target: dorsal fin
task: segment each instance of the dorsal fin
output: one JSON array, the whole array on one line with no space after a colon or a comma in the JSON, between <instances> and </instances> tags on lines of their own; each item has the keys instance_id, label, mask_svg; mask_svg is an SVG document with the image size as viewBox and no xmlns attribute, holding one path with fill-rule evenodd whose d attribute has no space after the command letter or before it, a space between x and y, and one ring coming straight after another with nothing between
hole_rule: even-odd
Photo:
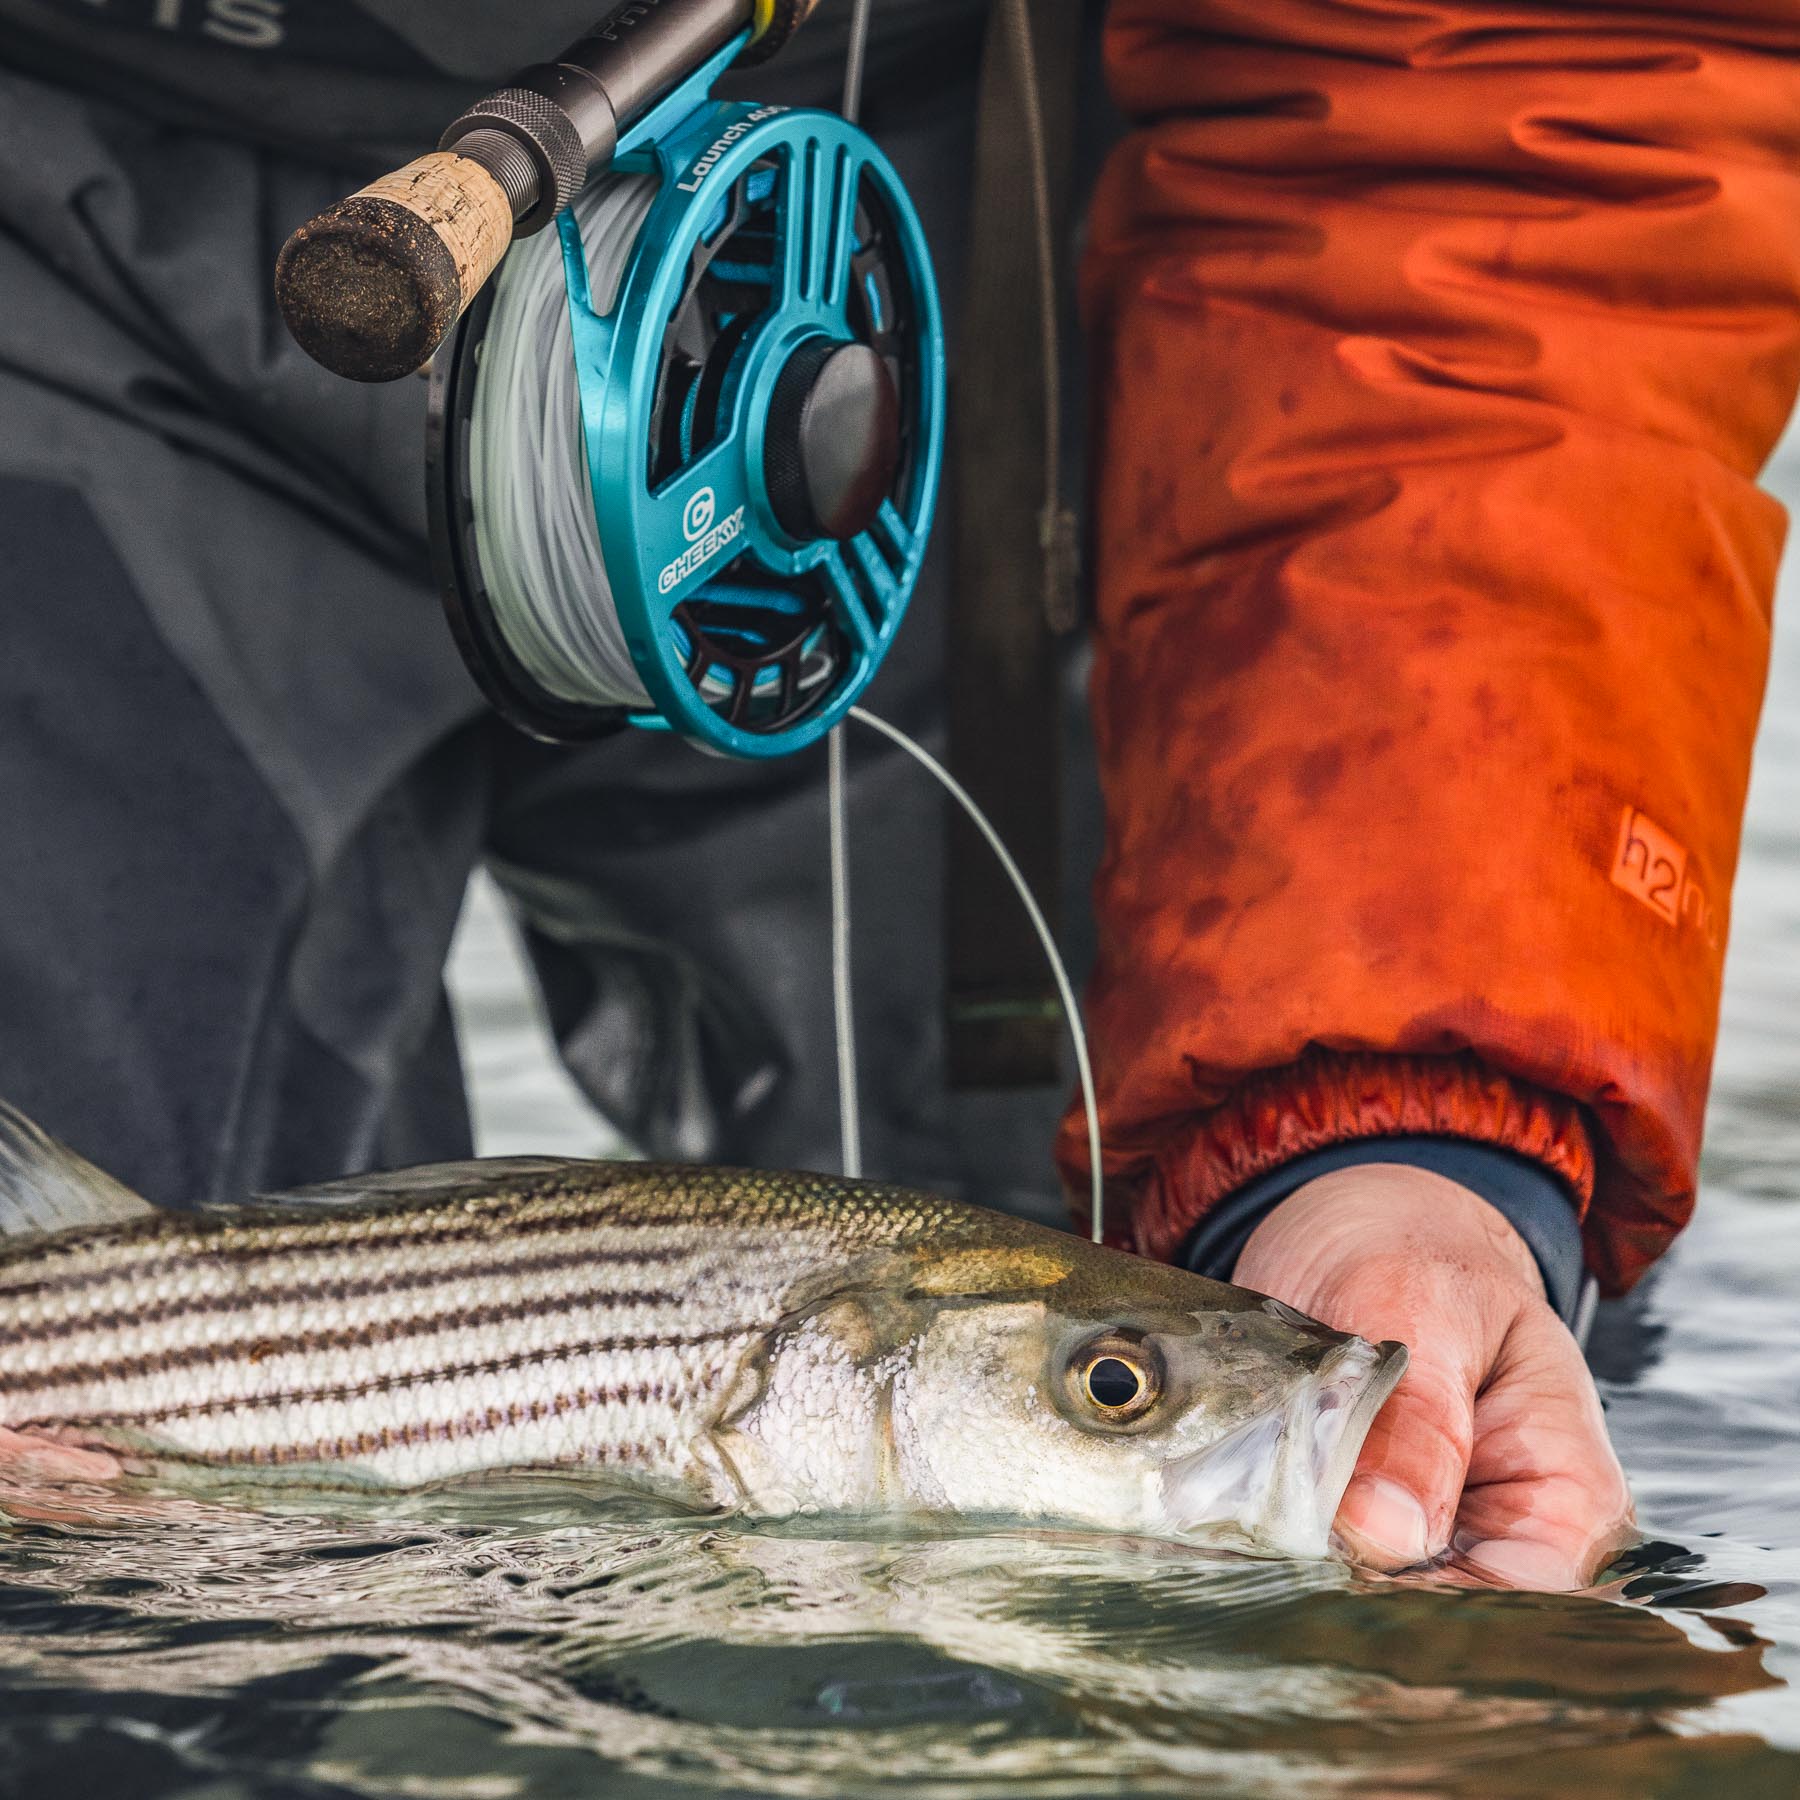
<instances>
[{"instance_id":1,"label":"dorsal fin","mask_svg":"<svg viewBox=\"0 0 1800 1800\"><path fill-rule=\"evenodd\" d=\"M8 1103L0 1100L0 1239L96 1225L125 1223L152 1215L156 1209L147 1201L56 1140Z\"/></svg>"},{"instance_id":2,"label":"dorsal fin","mask_svg":"<svg viewBox=\"0 0 1800 1800\"><path fill-rule=\"evenodd\" d=\"M256 1195L258 1203L324 1207L409 1200L424 1204L487 1195L509 1180L547 1174L568 1166L568 1159L536 1156L473 1159L415 1166L394 1171L363 1173L309 1186Z\"/></svg>"}]
</instances>

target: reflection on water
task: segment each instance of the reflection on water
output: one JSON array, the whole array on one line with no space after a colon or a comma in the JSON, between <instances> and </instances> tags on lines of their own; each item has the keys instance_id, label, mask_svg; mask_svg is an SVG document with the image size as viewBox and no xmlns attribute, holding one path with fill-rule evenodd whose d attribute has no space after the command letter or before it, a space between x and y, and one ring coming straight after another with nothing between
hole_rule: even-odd
<instances>
[{"instance_id":1,"label":"reflection on water","mask_svg":"<svg viewBox=\"0 0 1800 1800\"><path fill-rule=\"evenodd\" d=\"M322 1515L158 1498L0 1490L0 1795L472 1800L742 1792L803 1796L1157 1794L1748 1797L1800 1792L1800 1146L1800 584L1790 575L1740 884L1701 1220L1640 1297L1602 1312L1592 1350L1651 1541L1594 1596L1521 1596L1364 1579L1332 1566L1264 1566L1160 1546L1034 1534L847 1538L618 1514L571 1489L513 1488ZM496 981L492 940L463 943L464 1014L481 1028L474 1064L487 1147L595 1151L601 1133L545 1072L515 994ZM1777 489L1800 489L1800 444L1776 466Z\"/></svg>"},{"instance_id":2,"label":"reflection on water","mask_svg":"<svg viewBox=\"0 0 1800 1800\"><path fill-rule=\"evenodd\" d=\"M89 1778L142 1793L276 1791L477 1800L534 1793L659 1794L722 1788L785 1794L1397 1793L1526 1794L1647 1777L1745 1793L1800 1790L1800 1757L1757 1740L1781 1705L1763 1638L1733 1619L1598 1598L1451 1593L1357 1578L1334 1566L1254 1564L1171 1548L1039 1535L851 1539L632 1517L518 1491L438 1504L435 1517L260 1515L211 1503L0 1495L16 1520L0 1597L0 1650L12 1694L0 1727L0 1768L24 1792L78 1749Z\"/></svg>"}]
</instances>

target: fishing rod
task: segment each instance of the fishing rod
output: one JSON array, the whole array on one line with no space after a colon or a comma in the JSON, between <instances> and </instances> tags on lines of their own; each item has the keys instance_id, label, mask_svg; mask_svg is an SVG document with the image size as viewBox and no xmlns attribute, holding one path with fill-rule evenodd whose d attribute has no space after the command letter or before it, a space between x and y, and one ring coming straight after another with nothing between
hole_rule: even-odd
<instances>
[{"instance_id":1,"label":"fishing rod","mask_svg":"<svg viewBox=\"0 0 1800 1800\"><path fill-rule=\"evenodd\" d=\"M291 333L308 353L338 376L372 382L394 380L422 366L494 271L512 241L544 230L570 203L588 178L653 131L645 129L660 104L704 68L708 84L725 64L753 65L768 59L798 31L818 0L625 0L551 61L529 66L451 121L434 150L370 184L295 230L277 259L276 297Z\"/></svg>"},{"instance_id":2,"label":"fishing rod","mask_svg":"<svg viewBox=\"0 0 1800 1800\"><path fill-rule=\"evenodd\" d=\"M727 69L771 55L807 19L815 0L628 0L551 62L527 68L451 122L438 147L297 229L277 260L276 297L296 341L324 366L353 380L394 380L430 361L426 464L433 557L448 623L476 683L513 725L548 742L578 742L625 728L669 730L714 753L764 759L829 739L834 992L846 1172L860 1165L848 965L849 899L840 723L854 712L894 736L856 704L893 644L920 572L934 517L943 451L945 375L941 312L928 248L914 205L888 159L856 123L868 29L869 0L855 0L842 113L715 99L712 87ZM1094 1100L1079 1020L1062 977L1090 1121ZM1053 958L1054 945L1016 868L1011 873Z\"/></svg>"}]
</instances>

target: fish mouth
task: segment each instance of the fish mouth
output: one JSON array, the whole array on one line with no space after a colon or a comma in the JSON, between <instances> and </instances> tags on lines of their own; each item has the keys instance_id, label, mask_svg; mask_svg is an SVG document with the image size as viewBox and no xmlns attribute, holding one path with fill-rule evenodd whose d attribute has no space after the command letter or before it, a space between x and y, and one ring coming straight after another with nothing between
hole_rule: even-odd
<instances>
[{"instance_id":1,"label":"fish mouth","mask_svg":"<svg viewBox=\"0 0 1800 1800\"><path fill-rule=\"evenodd\" d=\"M1377 1345L1360 1338L1345 1345L1321 1370L1318 1383L1312 1392L1310 1458L1313 1481L1312 1497L1320 1535L1327 1538L1371 1426L1404 1374L1411 1356L1406 1345L1389 1339Z\"/></svg>"},{"instance_id":2,"label":"fish mouth","mask_svg":"<svg viewBox=\"0 0 1800 1800\"><path fill-rule=\"evenodd\" d=\"M1179 1535L1275 1556L1322 1557L1329 1552L1331 1527L1370 1427L1405 1371L1409 1354L1404 1344L1351 1338L1338 1347L1280 1406L1258 1416L1210 1447L1171 1464L1162 1475L1165 1510Z\"/></svg>"}]
</instances>

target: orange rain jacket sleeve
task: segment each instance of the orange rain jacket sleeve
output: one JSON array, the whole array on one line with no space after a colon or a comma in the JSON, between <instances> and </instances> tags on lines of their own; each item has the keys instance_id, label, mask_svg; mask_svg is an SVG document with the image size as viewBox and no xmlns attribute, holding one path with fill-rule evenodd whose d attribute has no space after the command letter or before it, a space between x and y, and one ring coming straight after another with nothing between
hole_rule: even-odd
<instances>
[{"instance_id":1,"label":"orange rain jacket sleeve","mask_svg":"<svg viewBox=\"0 0 1800 1800\"><path fill-rule=\"evenodd\" d=\"M1587 1258L1609 1292L1628 1286L1689 1216L1716 1025L1723 943L1785 519L1754 481L1787 416L1800 372L1800 13L1794 0L1652 6L1300 0L1115 0L1107 27L1110 79L1138 128L1112 158L1093 209L1083 292L1095 364L1098 618L1094 707L1110 832L1097 892L1102 948L1090 1000L1113 1215L1146 1253L1172 1255L1205 1209L1257 1174L1329 1142L1402 1133L1457 1135L1519 1150L1555 1171L1583 1209ZM1072 1185L1085 1180L1084 1139L1071 1118L1060 1149Z\"/></svg>"}]
</instances>

